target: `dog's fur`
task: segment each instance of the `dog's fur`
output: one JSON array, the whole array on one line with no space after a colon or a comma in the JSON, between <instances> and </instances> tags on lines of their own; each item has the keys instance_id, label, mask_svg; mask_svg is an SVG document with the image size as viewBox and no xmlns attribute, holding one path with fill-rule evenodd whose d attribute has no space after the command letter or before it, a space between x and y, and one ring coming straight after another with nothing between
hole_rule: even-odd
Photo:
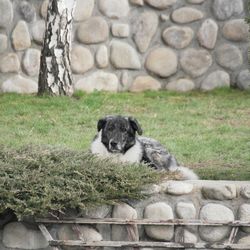
<instances>
[{"instance_id":1,"label":"dog's fur","mask_svg":"<svg viewBox=\"0 0 250 250\"><path fill-rule=\"evenodd\" d=\"M95 137L91 145L91 152L100 156L112 158L118 161L125 162L136 163L143 162L158 170L179 171L184 179L198 179L197 175L191 170L185 167L180 166L174 156L169 153L160 143L153 139L136 135L142 135L142 131L141 127L136 119L132 117L120 116L108 116L99 120L97 126L98 133Z\"/></svg>"}]
</instances>

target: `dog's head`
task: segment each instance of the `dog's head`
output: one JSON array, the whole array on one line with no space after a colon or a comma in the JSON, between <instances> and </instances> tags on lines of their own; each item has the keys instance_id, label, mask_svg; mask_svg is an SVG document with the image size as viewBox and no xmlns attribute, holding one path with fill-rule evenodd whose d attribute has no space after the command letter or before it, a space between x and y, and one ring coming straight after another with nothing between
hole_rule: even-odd
<instances>
[{"instance_id":1,"label":"dog's head","mask_svg":"<svg viewBox=\"0 0 250 250\"><path fill-rule=\"evenodd\" d=\"M132 117L118 116L108 116L104 118L103 118L98 121L97 127L98 131L102 131L101 136L101 140L109 152L114 153L124 153L136 143L136 132L140 135L142 134L142 130L139 124L136 119Z\"/></svg>"}]
</instances>

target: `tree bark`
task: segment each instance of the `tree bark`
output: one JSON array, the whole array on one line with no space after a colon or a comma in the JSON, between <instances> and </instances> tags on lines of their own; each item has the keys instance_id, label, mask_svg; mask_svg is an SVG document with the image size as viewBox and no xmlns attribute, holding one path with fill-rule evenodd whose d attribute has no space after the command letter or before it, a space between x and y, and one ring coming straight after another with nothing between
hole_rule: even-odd
<instances>
[{"instance_id":1,"label":"tree bark","mask_svg":"<svg viewBox=\"0 0 250 250\"><path fill-rule=\"evenodd\" d=\"M76 0L50 0L48 8L46 25L46 29L45 33L44 42L41 55L40 70L38 84L38 94L41 95L45 94L54 95L72 95L73 91L73 83L72 74L70 66L71 63L70 58L71 43L73 15L73 12L75 5Z\"/></svg>"}]
</instances>

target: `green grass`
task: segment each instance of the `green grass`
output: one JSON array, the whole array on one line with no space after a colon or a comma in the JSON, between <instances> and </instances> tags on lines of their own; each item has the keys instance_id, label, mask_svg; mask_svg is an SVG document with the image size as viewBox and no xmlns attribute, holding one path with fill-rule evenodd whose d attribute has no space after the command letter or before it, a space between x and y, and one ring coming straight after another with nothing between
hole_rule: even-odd
<instances>
[{"instance_id":1,"label":"green grass","mask_svg":"<svg viewBox=\"0 0 250 250\"><path fill-rule=\"evenodd\" d=\"M92 94L77 93L73 98L63 97L43 97L9 94L0 94L0 143L16 148L22 145L33 144L43 145L44 144L65 146L72 149L88 149L91 141L96 132L96 123L99 118L109 114L131 115L137 118L144 131L144 135L157 139L171 151L183 165L194 168L201 178L210 179L250 180L250 92L244 92L237 90L220 89L209 93L194 92L186 94L180 94L168 92L148 92L139 94L127 93L114 94L97 92Z\"/></svg>"}]
</instances>

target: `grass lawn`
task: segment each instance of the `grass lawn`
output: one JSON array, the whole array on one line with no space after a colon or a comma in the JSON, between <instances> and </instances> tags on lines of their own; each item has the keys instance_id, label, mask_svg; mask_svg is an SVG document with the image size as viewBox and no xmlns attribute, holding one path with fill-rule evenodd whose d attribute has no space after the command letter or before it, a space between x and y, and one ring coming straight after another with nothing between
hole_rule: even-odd
<instances>
[{"instance_id":1,"label":"grass lawn","mask_svg":"<svg viewBox=\"0 0 250 250\"><path fill-rule=\"evenodd\" d=\"M144 135L157 139L170 150L183 165L194 168L201 178L212 179L250 180L250 92L244 92L237 90L229 90L222 89L208 93L194 92L186 94L180 94L168 92L148 92L139 94L127 93L97 93L89 94L77 93L73 98L63 97L41 97L11 94L0 94L0 143L16 148L22 145L33 144L39 144L61 145L73 149L87 150L92 139L96 132L96 123L99 118L109 114L117 114L130 115L136 117L144 130Z\"/></svg>"}]
</instances>

